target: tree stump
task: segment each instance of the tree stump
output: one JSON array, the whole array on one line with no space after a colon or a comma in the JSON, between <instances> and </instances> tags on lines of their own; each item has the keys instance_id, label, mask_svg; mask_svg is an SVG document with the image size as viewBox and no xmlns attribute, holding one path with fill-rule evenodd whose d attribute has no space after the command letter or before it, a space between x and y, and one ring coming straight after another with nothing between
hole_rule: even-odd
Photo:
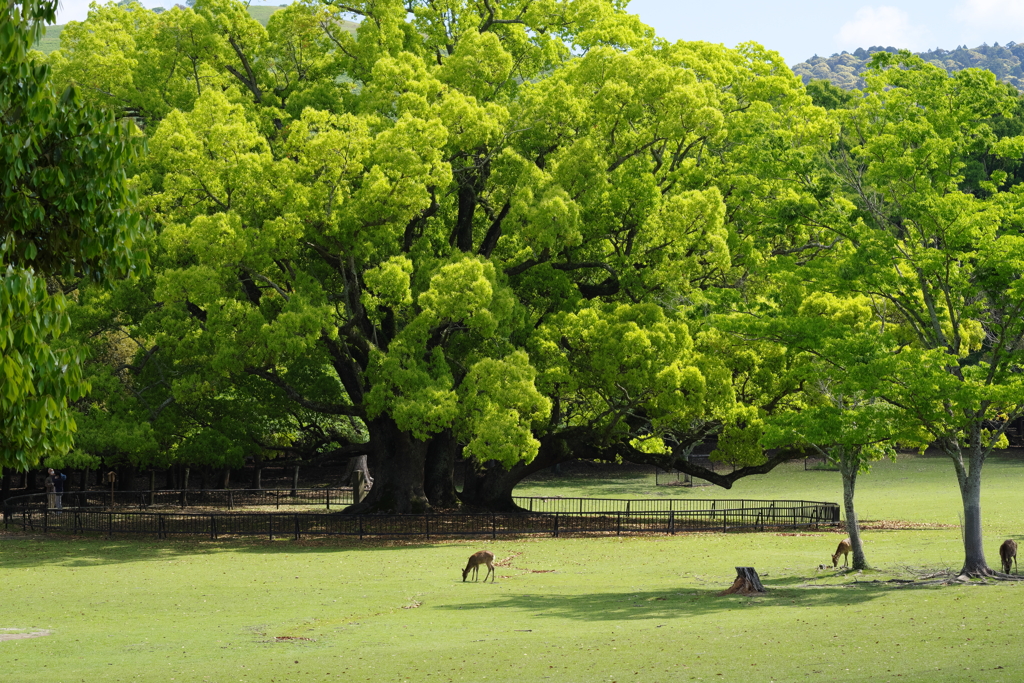
<instances>
[{"instance_id":1,"label":"tree stump","mask_svg":"<svg viewBox=\"0 0 1024 683\"><path fill-rule=\"evenodd\" d=\"M767 592L762 584L756 571L753 567L736 567L737 576L731 587L718 595L725 595L736 594L747 595Z\"/></svg>"}]
</instances>

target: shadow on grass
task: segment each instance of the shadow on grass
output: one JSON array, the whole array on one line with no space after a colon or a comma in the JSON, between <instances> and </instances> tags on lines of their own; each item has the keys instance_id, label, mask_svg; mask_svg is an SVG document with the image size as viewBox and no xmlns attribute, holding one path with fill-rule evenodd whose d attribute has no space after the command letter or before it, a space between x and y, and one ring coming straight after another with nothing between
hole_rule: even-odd
<instances>
[{"instance_id":1,"label":"shadow on grass","mask_svg":"<svg viewBox=\"0 0 1024 683\"><path fill-rule=\"evenodd\" d=\"M485 600L436 606L444 610L500 610L503 615L512 610L533 616L590 621L624 621L669 619L684 616L700 616L742 608L753 609L772 607L846 607L868 603L891 592L894 588L885 584L865 583L821 586L808 588L780 587L774 582L765 582L768 594L746 596L719 596L721 589L678 589L648 592L587 593L574 595L528 594L489 597ZM795 579L806 584L806 579Z\"/></svg>"},{"instance_id":2,"label":"shadow on grass","mask_svg":"<svg viewBox=\"0 0 1024 683\"><path fill-rule=\"evenodd\" d=\"M250 538L211 541L141 538L124 538L110 539L97 536L27 535L0 532L0 547L3 551L2 568L26 568L56 565L73 568L168 560L218 553L268 554L285 553L292 555L336 553L362 550L391 551L416 548L423 549L448 546L459 548L457 553L464 562L462 544L469 550L472 542L481 539L472 539L464 543L436 543L346 539L277 540L273 541Z\"/></svg>"}]
</instances>

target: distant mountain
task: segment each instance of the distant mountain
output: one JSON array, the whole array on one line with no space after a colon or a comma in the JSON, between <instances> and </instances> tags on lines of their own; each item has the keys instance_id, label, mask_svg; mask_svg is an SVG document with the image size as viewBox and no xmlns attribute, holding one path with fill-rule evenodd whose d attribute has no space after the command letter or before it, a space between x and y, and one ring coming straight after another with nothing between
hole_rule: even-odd
<instances>
[{"instance_id":1,"label":"distant mountain","mask_svg":"<svg viewBox=\"0 0 1024 683\"><path fill-rule=\"evenodd\" d=\"M1024 90L1024 45L1011 42L1004 46L984 44L976 48L958 47L953 50L936 49L931 51L915 53L926 61L945 69L950 73L972 67L990 70L1001 80L1013 85L1019 90ZM859 48L852 53L844 51L827 58L816 55L806 61L792 66L792 70L803 79L805 84L811 80L828 80L834 85L844 89L864 88L865 83L862 76L871 54L882 51L897 53L897 48L874 46L867 49Z\"/></svg>"}]
</instances>

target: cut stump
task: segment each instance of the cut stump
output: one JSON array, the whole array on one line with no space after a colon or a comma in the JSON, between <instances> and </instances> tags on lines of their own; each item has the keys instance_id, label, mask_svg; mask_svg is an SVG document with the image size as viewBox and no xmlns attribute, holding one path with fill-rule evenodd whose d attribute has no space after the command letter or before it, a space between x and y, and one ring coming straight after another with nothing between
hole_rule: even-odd
<instances>
[{"instance_id":1,"label":"cut stump","mask_svg":"<svg viewBox=\"0 0 1024 683\"><path fill-rule=\"evenodd\" d=\"M731 587L718 595L740 594L745 595L765 593L766 591L762 584L756 571L753 567L736 567L737 576Z\"/></svg>"}]
</instances>

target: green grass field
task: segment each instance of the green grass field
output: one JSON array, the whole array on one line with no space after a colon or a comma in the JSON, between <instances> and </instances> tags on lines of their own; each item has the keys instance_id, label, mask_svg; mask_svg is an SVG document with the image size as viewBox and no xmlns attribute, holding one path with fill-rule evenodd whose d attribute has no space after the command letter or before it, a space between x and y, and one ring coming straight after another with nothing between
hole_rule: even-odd
<instances>
[{"instance_id":1,"label":"green grass field","mask_svg":"<svg viewBox=\"0 0 1024 683\"><path fill-rule=\"evenodd\" d=\"M621 538L515 539L401 544L333 541L200 543L0 536L0 628L51 632L47 637L0 641L0 679L20 682L119 681L615 681L1020 681L1024 657L1016 643L1024 586L1011 582L948 586L917 586L892 582L958 569L961 558L956 489L950 464L931 456L883 464L860 481L861 517L952 526L865 532L867 554L877 570L857 574L818 569L843 537L837 532L687 535ZM838 474L789 467L727 491L653 487L645 475L602 472L580 483L546 475L523 486L523 493L551 495L671 495L838 500ZM1016 537L1022 468L1016 459L1000 458L987 463L985 507L990 563L1003 536ZM496 584L462 583L460 570L471 551L489 548L499 561ZM731 581L739 564L756 566L770 592L762 597L717 596Z\"/></svg>"}]
</instances>

